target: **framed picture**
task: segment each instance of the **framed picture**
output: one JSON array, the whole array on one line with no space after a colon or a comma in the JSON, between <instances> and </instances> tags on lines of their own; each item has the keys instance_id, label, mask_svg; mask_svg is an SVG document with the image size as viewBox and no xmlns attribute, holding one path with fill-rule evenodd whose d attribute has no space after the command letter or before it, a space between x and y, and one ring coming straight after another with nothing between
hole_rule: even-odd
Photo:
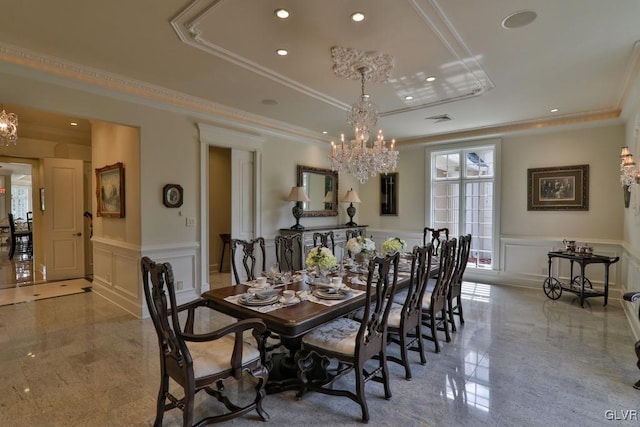
<instances>
[{"instance_id":1,"label":"framed picture","mask_svg":"<svg viewBox=\"0 0 640 427\"><path fill-rule=\"evenodd\" d=\"M380 215L398 215L398 173L380 174Z\"/></svg>"},{"instance_id":2,"label":"framed picture","mask_svg":"<svg viewBox=\"0 0 640 427\"><path fill-rule=\"evenodd\" d=\"M527 206L528 210L588 210L589 176L589 165L577 165L575 166L568 166L528 169L528 199Z\"/></svg>"},{"instance_id":3,"label":"framed picture","mask_svg":"<svg viewBox=\"0 0 640 427\"><path fill-rule=\"evenodd\" d=\"M121 218L125 217L125 180L123 163L120 162L115 164L95 169L96 177L97 216L117 218Z\"/></svg>"},{"instance_id":4,"label":"framed picture","mask_svg":"<svg viewBox=\"0 0 640 427\"><path fill-rule=\"evenodd\" d=\"M163 187L163 202L164 206L172 208L176 208L182 206L183 202L183 189L180 185L176 184L168 184Z\"/></svg>"}]
</instances>

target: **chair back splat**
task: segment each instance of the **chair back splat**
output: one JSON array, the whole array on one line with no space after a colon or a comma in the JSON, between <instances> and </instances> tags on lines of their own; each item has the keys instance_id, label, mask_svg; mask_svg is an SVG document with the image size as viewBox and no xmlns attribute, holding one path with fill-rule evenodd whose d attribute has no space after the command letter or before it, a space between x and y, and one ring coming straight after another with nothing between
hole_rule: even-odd
<instances>
[{"instance_id":1,"label":"chair back splat","mask_svg":"<svg viewBox=\"0 0 640 427\"><path fill-rule=\"evenodd\" d=\"M241 262L246 276L246 280L254 280L266 270L265 247L265 241L263 237L259 237L252 240L231 239L231 263L236 285L241 283L241 279L238 266L237 252L241 249L242 253Z\"/></svg>"},{"instance_id":2,"label":"chair back splat","mask_svg":"<svg viewBox=\"0 0 640 427\"><path fill-rule=\"evenodd\" d=\"M425 227L423 231L423 246L430 242L434 247L433 253L438 256L440 252L440 246L443 241L449 240L449 228L442 228L436 229L428 227Z\"/></svg>"},{"instance_id":3,"label":"chair back splat","mask_svg":"<svg viewBox=\"0 0 640 427\"><path fill-rule=\"evenodd\" d=\"M294 234L285 236L281 235L277 235L274 241L275 245L276 257L280 272L296 271L302 269L302 265L301 261L303 257L302 240L301 234Z\"/></svg>"},{"instance_id":4,"label":"chair back splat","mask_svg":"<svg viewBox=\"0 0 640 427\"><path fill-rule=\"evenodd\" d=\"M347 397L360 405L363 422L369 421L369 415L364 388L365 383L370 380L382 383L384 387L385 398L389 399L391 394L386 356L387 334L387 322L396 287L399 253L383 257L376 257L369 262L364 308L361 322L351 318L340 318L328 322L307 333L302 339L302 346L298 360L299 375L303 385L297 397L302 397L307 390L319 392L330 395ZM355 372L355 391L334 389L334 381L351 371ZM379 365L370 372L365 369L365 361L376 358ZM337 360L337 366L331 365L331 359ZM321 375L316 375L319 368L325 372Z\"/></svg>"},{"instance_id":5,"label":"chair back splat","mask_svg":"<svg viewBox=\"0 0 640 427\"><path fill-rule=\"evenodd\" d=\"M332 253L335 253L335 248L334 235L333 231L329 231L324 233L320 232L314 232L313 237L313 243L314 247L320 246L325 247L331 249Z\"/></svg>"},{"instance_id":6,"label":"chair back splat","mask_svg":"<svg viewBox=\"0 0 640 427\"><path fill-rule=\"evenodd\" d=\"M462 304L461 289L464 273L467 265L470 251L472 237L470 233L465 236L460 236L458 242L458 248L456 258L455 268L449 289L448 296L448 309L449 319L453 332L457 331L454 320L454 315L458 315L460 319L460 323L464 325L464 320Z\"/></svg>"},{"instance_id":7,"label":"chair back splat","mask_svg":"<svg viewBox=\"0 0 640 427\"><path fill-rule=\"evenodd\" d=\"M197 426L229 420L255 409L262 420L269 420L269 415L262 409L262 400L266 393L265 387L269 372L263 364L265 324L260 319L246 319L214 331L196 332L196 323L202 310L207 312L203 315L208 319L211 308L206 300L201 298L179 306L176 302L173 273L170 263L156 263L145 256L141 261L143 284L146 303L158 337L161 377L157 400L155 426L161 426L164 412L176 408L183 411L183 426L194 426L194 408L195 394L203 389L227 408L218 415L208 416L197 422ZM254 400L243 406L234 403L224 393L223 380L230 378L240 380L245 371L256 379ZM169 383L171 379L182 388L185 397L179 398L170 393ZM179 315L185 312L186 316L182 327Z\"/></svg>"}]
</instances>

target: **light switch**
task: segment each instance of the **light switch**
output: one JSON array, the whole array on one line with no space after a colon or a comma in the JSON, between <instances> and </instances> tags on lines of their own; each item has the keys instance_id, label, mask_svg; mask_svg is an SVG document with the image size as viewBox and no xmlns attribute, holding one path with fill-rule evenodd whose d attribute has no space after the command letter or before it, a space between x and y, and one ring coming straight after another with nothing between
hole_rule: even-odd
<instances>
[{"instance_id":1,"label":"light switch","mask_svg":"<svg viewBox=\"0 0 640 427\"><path fill-rule=\"evenodd\" d=\"M196 219L192 217L187 217L186 220L186 226L189 227L194 227L196 223Z\"/></svg>"}]
</instances>

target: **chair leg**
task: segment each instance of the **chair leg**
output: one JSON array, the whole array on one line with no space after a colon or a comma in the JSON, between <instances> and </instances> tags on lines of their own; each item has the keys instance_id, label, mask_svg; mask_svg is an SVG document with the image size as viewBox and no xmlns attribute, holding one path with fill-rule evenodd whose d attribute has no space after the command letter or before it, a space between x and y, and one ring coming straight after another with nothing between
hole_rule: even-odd
<instances>
[{"instance_id":1,"label":"chair leg","mask_svg":"<svg viewBox=\"0 0 640 427\"><path fill-rule=\"evenodd\" d=\"M184 407L182 408L183 414L183 427L193 426L193 421L194 399L194 395L185 388Z\"/></svg>"},{"instance_id":2,"label":"chair leg","mask_svg":"<svg viewBox=\"0 0 640 427\"><path fill-rule=\"evenodd\" d=\"M438 353L440 352L440 348L437 331L437 323L435 317L435 313L432 313L430 317L430 324L429 324L432 336L435 346L435 352Z\"/></svg>"},{"instance_id":3,"label":"chair leg","mask_svg":"<svg viewBox=\"0 0 640 427\"><path fill-rule=\"evenodd\" d=\"M356 366L355 372L356 378L356 395L359 403L361 407L362 415L362 422L369 422L369 416L368 407L365 399L364 390L364 386L365 382L364 378L365 374L363 366Z\"/></svg>"},{"instance_id":4,"label":"chair leg","mask_svg":"<svg viewBox=\"0 0 640 427\"><path fill-rule=\"evenodd\" d=\"M156 418L154 422L154 427L161 427L162 425L163 417L165 409L166 395L168 391L169 383L169 379L168 375L164 374L162 376L157 399Z\"/></svg>"},{"instance_id":5,"label":"chair leg","mask_svg":"<svg viewBox=\"0 0 640 427\"><path fill-rule=\"evenodd\" d=\"M256 397L255 402L256 406L256 410L262 421L268 421L270 418L269 414L262 408L262 401L266 394L265 388L268 377L268 372L265 367L261 367L259 371L250 373L259 380L255 388L256 390Z\"/></svg>"},{"instance_id":6,"label":"chair leg","mask_svg":"<svg viewBox=\"0 0 640 427\"><path fill-rule=\"evenodd\" d=\"M448 312L449 320L451 324L452 332L456 332L456 328L454 318L453 298L449 298L448 301Z\"/></svg>"},{"instance_id":7,"label":"chair leg","mask_svg":"<svg viewBox=\"0 0 640 427\"><path fill-rule=\"evenodd\" d=\"M15 252L16 246L16 239L13 235L11 238L11 243L9 252L8 257L10 261L12 259Z\"/></svg>"},{"instance_id":8,"label":"chair leg","mask_svg":"<svg viewBox=\"0 0 640 427\"><path fill-rule=\"evenodd\" d=\"M426 359L424 347L424 342L422 334L422 326L421 322L419 322L416 327L416 337L418 345L418 351L419 349L421 363L422 365L426 364Z\"/></svg>"},{"instance_id":9,"label":"chair leg","mask_svg":"<svg viewBox=\"0 0 640 427\"><path fill-rule=\"evenodd\" d=\"M400 334L400 343L401 357L405 370L405 378L408 380L412 379L412 375L410 367L408 355L407 340L407 333L401 329Z\"/></svg>"},{"instance_id":10,"label":"chair leg","mask_svg":"<svg viewBox=\"0 0 640 427\"><path fill-rule=\"evenodd\" d=\"M392 396L389 380L389 374L387 361L386 356L386 348L383 348L379 355L380 361L380 365L385 393L385 397L388 401Z\"/></svg>"},{"instance_id":11,"label":"chair leg","mask_svg":"<svg viewBox=\"0 0 640 427\"><path fill-rule=\"evenodd\" d=\"M451 337L449 331L448 323L447 312L446 308L443 308L441 312L443 326L445 333L446 342L450 342L451 341Z\"/></svg>"},{"instance_id":12,"label":"chair leg","mask_svg":"<svg viewBox=\"0 0 640 427\"><path fill-rule=\"evenodd\" d=\"M462 304L462 299L460 295L458 295L457 297L457 301L458 311L461 325L462 324L464 324L464 320Z\"/></svg>"}]
</instances>

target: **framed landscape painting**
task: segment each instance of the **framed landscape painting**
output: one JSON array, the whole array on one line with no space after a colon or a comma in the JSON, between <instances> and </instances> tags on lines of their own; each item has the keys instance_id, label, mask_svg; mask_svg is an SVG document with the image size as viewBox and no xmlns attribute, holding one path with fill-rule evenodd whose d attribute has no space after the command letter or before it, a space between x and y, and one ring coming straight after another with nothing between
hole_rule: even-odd
<instances>
[{"instance_id":1,"label":"framed landscape painting","mask_svg":"<svg viewBox=\"0 0 640 427\"><path fill-rule=\"evenodd\" d=\"M528 210L588 210L589 188L589 165L568 166L528 169L528 201L527 206Z\"/></svg>"},{"instance_id":2,"label":"framed landscape painting","mask_svg":"<svg viewBox=\"0 0 640 427\"><path fill-rule=\"evenodd\" d=\"M96 169L96 186L97 208L97 216L117 218L123 218L125 215L125 184L123 163L120 162L115 164Z\"/></svg>"}]
</instances>

